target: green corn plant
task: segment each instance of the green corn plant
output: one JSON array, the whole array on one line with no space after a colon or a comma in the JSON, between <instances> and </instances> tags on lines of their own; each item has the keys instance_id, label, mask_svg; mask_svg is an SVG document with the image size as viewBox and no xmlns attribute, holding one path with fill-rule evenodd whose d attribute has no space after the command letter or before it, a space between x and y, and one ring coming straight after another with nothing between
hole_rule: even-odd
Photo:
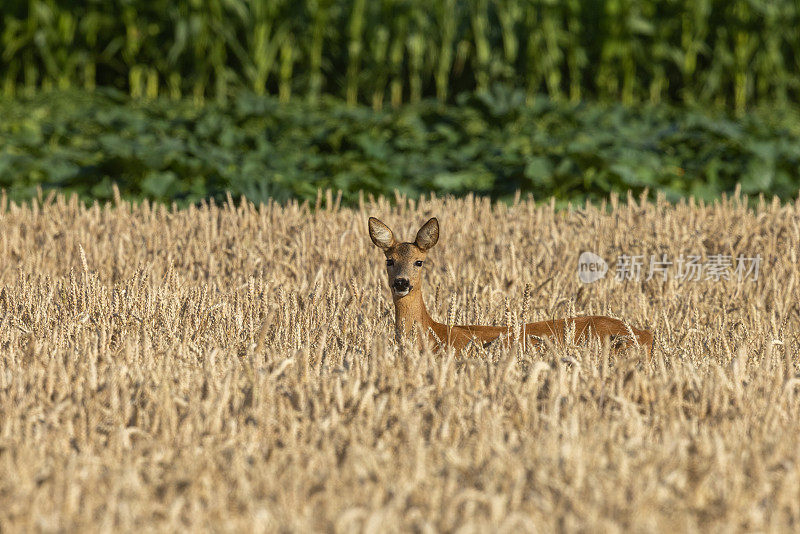
<instances>
[{"instance_id":1,"label":"green corn plant","mask_svg":"<svg viewBox=\"0 0 800 534\"><path fill-rule=\"evenodd\" d=\"M312 34L309 55L309 90L308 97L310 101L314 102L318 101L322 93L323 79L322 64L323 66L323 50L326 34L325 30L330 21L331 9L331 0L309 0L308 5L311 15L312 24L311 29Z\"/></svg>"},{"instance_id":2,"label":"green corn plant","mask_svg":"<svg viewBox=\"0 0 800 534\"><path fill-rule=\"evenodd\" d=\"M425 50L425 42L422 34L418 31L414 31L408 38L407 42L409 62L409 98L411 103L416 103L420 101L422 97L422 80L423 58Z\"/></svg>"},{"instance_id":3,"label":"green corn plant","mask_svg":"<svg viewBox=\"0 0 800 534\"><path fill-rule=\"evenodd\" d=\"M759 43L756 35L745 31L744 27L752 23L753 14L750 5L745 0L737 0L734 5L733 10L737 23L734 35L734 109L738 112L743 112L746 107L751 90L752 80L750 69Z\"/></svg>"},{"instance_id":4,"label":"green corn plant","mask_svg":"<svg viewBox=\"0 0 800 534\"><path fill-rule=\"evenodd\" d=\"M217 98L224 101L228 94L228 70L226 66L227 50L224 41L219 40L215 40L210 48L209 58L211 65L211 69L214 75L215 88L214 93Z\"/></svg>"},{"instance_id":5,"label":"green corn plant","mask_svg":"<svg viewBox=\"0 0 800 534\"><path fill-rule=\"evenodd\" d=\"M488 5L487 0L476 0L472 3L471 22L471 26L475 51L474 58L474 70L476 82L476 87L478 91L484 91L488 89L490 78L490 70L491 48L488 35Z\"/></svg>"},{"instance_id":6,"label":"green corn plant","mask_svg":"<svg viewBox=\"0 0 800 534\"><path fill-rule=\"evenodd\" d=\"M57 33L58 43L54 48L54 52L53 56L57 64L56 71L53 75L59 88L64 89L71 87L72 83L77 81L78 76L77 73L79 64L85 61L85 52L82 50L74 50L73 45L76 40L77 21L74 15L68 12L62 11L58 12Z\"/></svg>"},{"instance_id":7,"label":"green corn plant","mask_svg":"<svg viewBox=\"0 0 800 534\"><path fill-rule=\"evenodd\" d=\"M142 30L138 24L136 11L133 6L129 6L124 9L122 14L125 27L125 35L124 44L122 50L122 58L128 68L128 83L131 95L135 98L141 98L144 94L144 66L138 63L138 55L141 48L144 36Z\"/></svg>"},{"instance_id":8,"label":"green corn plant","mask_svg":"<svg viewBox=\"0 0 800 534\"><path fill-rule=\"evenodd\" d=\"M788 90L793 97L795 103L800 97L800 54L796 53L791 56L786 58L786 71L785 75L787 79ZM783 31L782 34L787 48L795 51L800 50L800 34L797 32L787 32ZM786 10L792 14L781 21L787 20L796 27L800 24L800 6L793 4Z\"/></svg>"},{"instance_id":9,"label":"green corn plant","mask_svg":"<svg viewBox=\"0 0 800 534\"><path fill-rule=\"evenodd\" d=\"M273 24L261 22L255 29L251 51L252 55L251 82L253 90L258 94L263 94L267 92L267 83L276 61L279 50L288 36L289 31L286 25L281 25L273 31Z\"/></svg>"},{"instance_id":10,"label":"green corn plant","mask_svg":"<svg viewBox=\"0 0 800 534\"><path fill-rule=\"evenodd\" d=\"M23 55L24 83L24 94L27 96L31 96L35 93L39 79L39 75L38 64L32 51L27 49Z\"/></svg>"},{"instance_id":11,"label":"green corn plant","mask_svg":"<svg viewBox=\"0 0 800 534\"><path fill-rule=\"evenodd\" d=\"M382 110L388 75L388 70L386 64L388 54L389 38L389 31L386 26L380 25L375 31L375 35L373 40L374 44L371 50L371 55L374 65L374 69L377 73L373 89L372 102L373 109L378 110Z\"/></svg>"},{"instance_id":12,"label":"green corn plant","mask_svg":"<svg viewBox=\"0 0 800 534\"><path fill-rule=\"evenodd\" d=\"M366 0L354 0L348 28L348 62L346 78L346 99L349 105L356 105L358 98L360 61L364 46L363 37L364 15Z\"/></svg>"},{"instance_id":13,"label":"green corn plant","mask_svg":"<svg viewBox=\"0 0 800 534\"><path fill-rule=\"evenodd\" d=\"M412 6L413 14L412 21L414 30L408 41L409 55L409 85L411 102L419 102L423 96L423 84L425 80L430 80L434 75L434 66L437 60L436 56L439 50L436 37L430 38L436 35L435 14L428 0L414 0ZM450 15L456 17L455 12Z\"/></svg>"},{"instance_id":14,"label":"green corn plant","mask_svg":"<svg viewBox=\"0 0 800 534\"><path fill-rule=\"evenodd\" d=\"M544 83L544 64L542 60L542 52L545 48L543 32L541 30L541 21L543 17L542 9L540 4L534 0L527 0L526 8L525 10L526 14L523 23L523 28L527 38L525 65L525 82L528 99L531 100L541 89Z\"/></svg>"},{"instance_id":15,"label":"green corn plant","mask_svg":"<svg viewBox=\"0 0 800 534\"><path fill-rule=\"evenodd\" d=\"M439 52L436 61L435 83L436 87L436 96L442 102L446 102L448 97L450 77L453 61L453 54L455 43L457 24L459 13L456 11L457 5L455 0L444 0L435 4L436 12L436 18L440 40Z\"/></svg>"},{"instance_id":16,"label":"green corn plant","mask_svg":"<svg viewBox=\"0 0 800 534\"><path fill-rule=\"evenodd\" d=\"M635 58L640 47L640 43L636 26L640 26L642 22L635 8L636 0L619 0L621 17L620 32L617 42L620 54L622 73L622 84L620 97L623 104L630 105L634 103L636 88L637 65Z\"/></svg>"},{"instance_id":17,"label":"green corn plant","mask_svg":"<svg viewBox=\"0 0 800 534\"><path fill-rule=\"evenodd\" d=\"M208 70L213 74L214 94L217 99L223 101L227 98L229 90L228 59L229 44L231 40L229 32L222 30L226 27L225 20L236 20L225 12L226 5L233 5L227 1L225 6L221 0L215 0L206 2L205 9L205 31L209 37L210 44L207 57L209 63Z\"/></svg>"},{"instance_id":18,"label":"green corn plant","mask_svg":"<svg viewBox=\"0 0 800 534\"><path fill-rule=\"evenodd\" d=\"M146 70L145 93L145 97L148 99L156 99L159 95L159 76L158 71L154 68L149 68Z\"/></svg>"},{"instance_id":19,"label":"green corn plant","mask_svg":"<svg viewBox=\"0 0 800 534\"><path fill-rule=\"evenodd\" d=\"M10 99L14 97L16 93L18 75L21 69L19 60L15 59L4 66L6 71L2 81L2 93L5 98Z\"/></svg>"},{"instance_id":20,"label":"green corn plant","mask_svg":"<svg viewBox=\"0 0 800 534\"><path fill-rule=\"evenodd\" d=\"M497 0L497 15L502 35L503 53L506 65L512 69L517 60L519 49L519 42L517 26L522 17L523 11L521 3L517 0Z\"/></svg>"},{"instance_id":21,"label":"green corn plant","mask_svg":"<svg viewBox=\"0 0 800 534\"><path fill-rule=\"evenodd\" d=\"M15 95L20 75L27 63L24 56L30 54L29 42L34 38L29 29L32 25L7 13L4 19L4 26L0 35L0 45L2 45L2 54L0 54L0 67L5 71L3 75L3 94L10 98Z\"/></svg>"},{"instance_id":22,"label":"green corn plant","mask_svg":"<svg viewBox=\"0 0 800 534\"><path fill-rule=\"evenodd\" d=\"M663 60L663 51L653 44L660 44L656 36L663 36L666 42L669 38L669 24L663 24L659 32L654 22L656 2L644 2L640 0L627 0L625 7L626 12L624 32L624 39L627 44L622 103L630 105L637 101L642 101L649 97L652 100L659 100L662 82L659 75Z\"/></svg>"},{"instance_id":23,"label":"green corn plant","mask_svg":"<svg viewBox=\"0 0 800 534\"><path fill-rule=\"evenodd\" d=\"M698 58L709 54L710 50L707 43L710 28L709 19L711 12L711 0L684 0L683 5L683 12L680 18L681 22L680 47L682 58L677 64L681 74L682 94L683 101L694 104L697 99L696 84L695 80L698 68Z\"/></svg>"},{"instance_id":24,"label":"green corn plant","mask_svg":"<svg viewBox=\"0 0 800 534\"><path fill-rule=\"evenodd\" d=\"M94 90L96 85L97 65L98 57L93 51L97 49L99 40L99 34L108 24L109 20L107 16L97 11L90 11L81 18L79 23L80 31L84 38L86 43L85 61L83 65L83 85L85 89L90 91Z\"/></svg>"},{"instance_id":25,"label":"green corn plant","mask_svg":"<svg viewBox=\"0 0 800 534\"><path fill-rule=\"evenodd\" d=\"M582 97L582 75L588 63L588 57L579 37L583 34L583 27L581 19L581 0L568 0L567 7L567 27L565 49L566 47L566 59L569 76L569 97L572 102L578 102Z\"/></svg>"},{"instance_id":26,"label":"green corn plant","mask_svg":"<svg viewBox=\"0 0 800 534\"><path fill-rule=\"evenodd\" d=\"M725 27L720 25L716 29L715 43L710 55L709 66L705 76L703 85L699 87L700 95L699 102L712 102L718 106L725 106L729 99L727 91L730 87L728 76L734 67L735 60L729 37L731 32Z\"/></svg>"},{"instance_id":27,"label":"green corn plant","mask_svg":"<svg viewBox=\"0 0 800 534\"><path fill-rule=\"evenodd\" d=\"M770 2L760 2L754 5L758 10L758 17L764 22L764 31L760 34L764 44L760 46L755 65L757 79L756 84L756 98L763 101L773 99L781 105L787 104L789 100L788 95L791 75L781 50L786 44L786 35L780 30L783 20L790 20L797 15L797 6Z\"/></svg>"},{"instance_id":28,"label":"green corn plant","mask_svg":"<svg viewBox=\"0 0 800 534\"><path fill-rule=\"evenodd\" d=\"M29 15L38 26L33 39L43 70L42 81L43 87L57 87L61 89L69 88L77 81L79 66L85 59L85 52L80 46L75 46L77 39L77 19L72 13L59 7L54 0L48 1L32 1L29 5Z\"/></svg>"},{"instance_id":29,"label":"green corn plant","mask_svg":"<svg viewBox=\"0 0 800 534\"><path fill-rule=\"evenodd\" d=\"M281 102L285 103L289 101L291 97L292 83L292 75L295 58L295 45L291 35L284 42L281 48L280 82L279 85L279 98Z\"/></svg>"},{"instance_id":30,"label":"green corn plant","mask_svg":"<svg viewBox=\"0 0 800 534\"><path fill-rule=\"evenodd\" d=\"M562 25L561 10L559 6L552 6L545 3L541 29L543 34L544 48L540 54L545 86L550 97L557 101L562 100L562 78L564 55L562 43L565 32Z\"/></svg>"},{"instance_id":31,"label":"green corn plant","mask_svg":"<svg viewBox=\"0 0 800 534\"><path fill-rule=\"evenodd\" d=\"M385 97L390 83L390 77L400 76L404 54L404 43L399 41L398 33L405 33L407 21L400 5L401 0L382 0L371 4L365 15L369 21L365 30L365 38L372 45L367 48L365 56L365 79L369 81L366 87L371 93L371 104L374 110L383 110ZM395 72L394 56L399 56L400 65Z\"/></svg>"},{"instance_id":32,"label":"green corn plant","mask_svg":"<svg viewBox=\"0 0 800 534\"><path fill-rule=\"evenodd\" d=\"M609 99L621 99L625 102L631 100L631 78L634 74L634 65L632 55L632 48L629 38L627 23L627 19L629 15L629 2L625 0L608 0L605 4L606 35L602 47L600 62L598 70L598 83L602 96Z\"/></svg>"},{"instance_id":33,"label":"green corn plant","mask_svg":"<svg viewBox=\"0 0 800 534\"><path fill-rule=\"evenodd\" d=\"M389 50L389 61L391 74L390 89L390 102L393 107L397 107L402 104L403 96L403 65L405 57L405 45L409 22L407 14L401 10L393 21L394 33Z\"/></svg>"}]
</instances>

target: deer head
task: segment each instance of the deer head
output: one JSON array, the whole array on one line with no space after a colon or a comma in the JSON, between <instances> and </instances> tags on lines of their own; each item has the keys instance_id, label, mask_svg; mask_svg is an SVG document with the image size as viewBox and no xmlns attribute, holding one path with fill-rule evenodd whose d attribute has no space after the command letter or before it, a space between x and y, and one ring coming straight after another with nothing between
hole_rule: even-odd
<instances>
[{"instance_id":1,"label":"deer head","mask_svg":"<svg viewBox=\"0 0 800 534\"><path fill-rule=\"evenodd\" d=\"M398 300L420 289L421 274L428 250L437 243L439 234L439 224L436 218L429 219L418 231L414 242L397 242L391 228L372 216L369 220L369 234L374 244L384 251L386 259L386 267L389 285L392 291L393 299Z\"/></svg>"}]
</instances>

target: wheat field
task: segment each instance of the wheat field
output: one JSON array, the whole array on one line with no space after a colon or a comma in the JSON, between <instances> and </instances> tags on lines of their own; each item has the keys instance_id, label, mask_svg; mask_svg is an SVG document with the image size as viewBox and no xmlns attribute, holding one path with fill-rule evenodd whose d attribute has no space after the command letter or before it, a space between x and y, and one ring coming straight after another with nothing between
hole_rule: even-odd
<instances>
[{"instance_id":1,"label":"wheat field","mask_svg":"<svg viewBox=\"0 0 800 534\"><path fill-rule=\"evenodd\" d=\"M22 206L0 200L0 531L19 531L416 531L783 531L800 529L800 384L798 369L800 203L749 202L737 196L711 205L611 198L608 204L560 209L523 199L506 206L479 199L363 200L357 209L343 208L329 194L315 205L230 203L184 209L123 202L85 207L76 200L53 196ZM380 253L369 240L366 221L370 215L383 219L406 241L429 216L440 218L441 242L430 252L424 289L429 312L439 320L505 324L571 314L609 314L656 333L652 361L637 352L610 357L606 346L554 346L532 352L512 346L459 359L393 342L393 310ZM590 250L609 260L621 254L761 255L758 280L618 281L611 276L589 285L577 280L577 257Z\"/></svg>"}]
</instances>

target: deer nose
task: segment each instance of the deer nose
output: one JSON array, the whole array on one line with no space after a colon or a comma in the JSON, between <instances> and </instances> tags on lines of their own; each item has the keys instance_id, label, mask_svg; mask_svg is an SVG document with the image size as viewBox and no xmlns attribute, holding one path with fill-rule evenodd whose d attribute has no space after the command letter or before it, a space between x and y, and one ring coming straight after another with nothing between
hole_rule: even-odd
<instances>
[{"instance_id":1,"label":"deer nose","mask_svg":"<svg viewBox=\"0 0 800 534\"><path fill-rule=\"evenodd\" d=\"M398 291L403 291L409 289L410 284L408 279L404 278L396 278L393 283L394 289Z\"/></svg>"}]
</instances>

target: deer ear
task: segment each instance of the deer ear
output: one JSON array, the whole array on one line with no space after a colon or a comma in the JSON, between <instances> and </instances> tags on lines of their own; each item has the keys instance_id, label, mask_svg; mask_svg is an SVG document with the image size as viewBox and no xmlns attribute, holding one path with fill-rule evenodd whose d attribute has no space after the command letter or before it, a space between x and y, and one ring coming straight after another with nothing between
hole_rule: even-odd
<instances>
[{"instance_id":1,"label":"deer ear","mask_svg":"<svg viewBox=\"0 0 800 534\"><path fill-rule=\"evenodd\" d=\"M396 242L392 230L382 222L374 217L370 217L368 222L370 238L376 246L384 250L387 250L393 246Z\"/></svg>"},{"instance_id":2,"label":"deer ear","mask_svg":"<svg viewBox=\"0 0 800 534\"><path fill-rule=\"evenodd\" d=\"M437 243L439 235L439 226L438 221L435 217L430 219L421 227L416 236L415 243L417 247L424 251L425 251L431 248Z\"/></svg>"}]
</instances>

